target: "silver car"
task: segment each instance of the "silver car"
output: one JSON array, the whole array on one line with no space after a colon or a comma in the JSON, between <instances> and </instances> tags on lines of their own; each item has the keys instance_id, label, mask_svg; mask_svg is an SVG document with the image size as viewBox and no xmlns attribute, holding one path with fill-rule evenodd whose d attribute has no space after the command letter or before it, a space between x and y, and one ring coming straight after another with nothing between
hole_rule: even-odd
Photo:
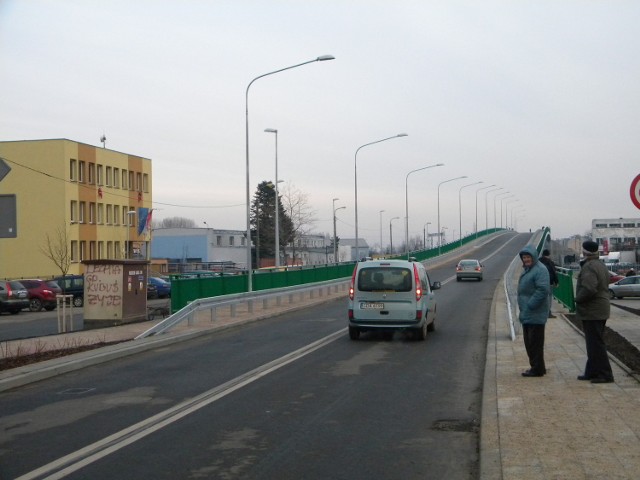
<instances>
[{"instance_id":1,"label":"silver car","mask_svg":"<svg viewBox=\"0 0 640 480\"><path fill-rule=\"evenodd\" d=\"M630 276L632 277L627 277L609 285L609 290L611 298L636 297L640 297L640 276Z\"/></svg>"},{"instance_id":2,"label":"silver car","mask_svg":"<svg viewBox=\"0 0 640 480\"><path fill-rule=\"evenodd\" d=\"M483 276L483 266L478 259L464 259L460 260L456 267L456 280L460 281L464 279L474 279L482 282Z\"/></svg>"}]
</instances>

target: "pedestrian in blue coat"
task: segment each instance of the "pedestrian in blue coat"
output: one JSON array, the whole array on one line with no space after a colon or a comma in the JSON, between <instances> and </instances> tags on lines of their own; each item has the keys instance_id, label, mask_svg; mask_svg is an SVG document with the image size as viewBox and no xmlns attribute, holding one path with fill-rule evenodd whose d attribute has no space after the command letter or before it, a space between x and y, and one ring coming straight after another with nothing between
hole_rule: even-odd
<instances>
[{"instance_id":1,"label":"pedestrian in blue coat","mask_svg":"<svg viewBox=\"0 0 640 480\"><path fill-rule=\"evenodd\" d=\"M518 281L518 293L519 319L522 325L524 342L531 368L521 374L525 377L540 377L547 373L544 358L544 347L545 327L549 312L549 303L550 281L548 269L538 259L538 253L534 245L526 245L519 254L523 264L523 270Z\"/></svg>"}]
</instances>

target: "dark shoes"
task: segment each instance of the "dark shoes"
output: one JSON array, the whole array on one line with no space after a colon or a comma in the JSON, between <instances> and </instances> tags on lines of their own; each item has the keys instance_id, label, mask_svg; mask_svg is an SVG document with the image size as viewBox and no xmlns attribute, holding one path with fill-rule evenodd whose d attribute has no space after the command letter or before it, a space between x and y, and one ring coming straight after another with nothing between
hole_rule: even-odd
<instances>
[{"instance_id":1,"label":"dark shoes","mask_svg":"<svg viewBox=\"0 0 640 480\"><path fill-rule=\"evenodd\" d=\"M593 377L588 376L584 375L579 375L576 380L585 381L591 381L589 382L596 384L611 383L615 382L613 378Z\"/></svg>"},{"instance_id":2,"label":"dark shoes","mask_svg":"<svg viewBox=\"0 0 640 480\"><path fill-rule=\"evenodd\" d=\"M598 384L611 383L615 382L613 378L609 378L598 377L591 379L591 381L592 384Z\"/></svg>"},{"instance_id":3,"label":"dark shoes","mask_svg":"<svg viewBox=\"0 0 640 480\"><path fill-rule=\"evenodd\" d=\"M530 369L523 372L522 371L522 376L525 377L541 377L545 374L543 373L539 373Z\"/></svg>"}]
</instances>

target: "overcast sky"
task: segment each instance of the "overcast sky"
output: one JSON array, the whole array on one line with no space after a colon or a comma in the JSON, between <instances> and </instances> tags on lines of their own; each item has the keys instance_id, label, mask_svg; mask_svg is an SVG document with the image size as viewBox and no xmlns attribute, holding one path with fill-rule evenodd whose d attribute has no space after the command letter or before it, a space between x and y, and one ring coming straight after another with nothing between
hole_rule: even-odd
<instances>
[{"instance_id":1,"label":"overcast sky","mask_svg":"<svg viewBox=\"0 0 640 480\"><path fill-rule=\"evenodd\" d=\"M380 243L380 209L384 244L389 243L389 219L393 218L394 245L404 239L405 187L408 183L410 237L421 235L427 221L430 233L437 231L439 183L440 223L449 239L459 235L461 198L463 235L474 231L477 198L479 227L494 226L494 213L517 211L517 228L521 231L549 225L555 239L588 232L593 218L640 217L629 196L630 183L640 172L640 3L636 1L371 1L298 1L0 0L0 140L63 138L99 146L104 132L107 148L152 159L154 219L181 215L216 228L245 229L245 91L253 78L330 53L334 61L316 62L257 80L249 90L250 176L252 197L258 182L275 179L275 137L263 129L278 129L279 179L306 193L316 215L315 232L332 233L332 198L338 198L338 236L351 239L355 234L354 189L354 155L359 146L405 132L408 136L365 147L357 155L359 234L372 245ZM411 170L438 163L446 165L409 174Z\"/></svg>"}]
</instances>

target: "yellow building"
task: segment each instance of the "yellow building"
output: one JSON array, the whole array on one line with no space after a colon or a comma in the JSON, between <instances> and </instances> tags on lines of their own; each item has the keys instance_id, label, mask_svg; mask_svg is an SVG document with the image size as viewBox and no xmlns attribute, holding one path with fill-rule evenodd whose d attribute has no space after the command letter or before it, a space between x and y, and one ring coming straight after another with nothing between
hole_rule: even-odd
<instances>
[{"instance_id":1,"label":"yellow building","mask_svg":"<svg viewBox=\"0 0 640 480\"><path fill-rule=\"evenodd\" d=\"M0 176L3 171L7 174L0 181L0 278L45 278L60 275L61 270L53 259L42 251L50 248L55 251L54 258L63 258L66 251L70 261L68 274L84 274L82 260L140 258L140 252L149 251L147 234L138 235L138 223L151 208L152 194L152 171L151 160L65 139L44 140L0 142L0 155L9 171L0 164Z\"/></svg>"}]
</instances>

